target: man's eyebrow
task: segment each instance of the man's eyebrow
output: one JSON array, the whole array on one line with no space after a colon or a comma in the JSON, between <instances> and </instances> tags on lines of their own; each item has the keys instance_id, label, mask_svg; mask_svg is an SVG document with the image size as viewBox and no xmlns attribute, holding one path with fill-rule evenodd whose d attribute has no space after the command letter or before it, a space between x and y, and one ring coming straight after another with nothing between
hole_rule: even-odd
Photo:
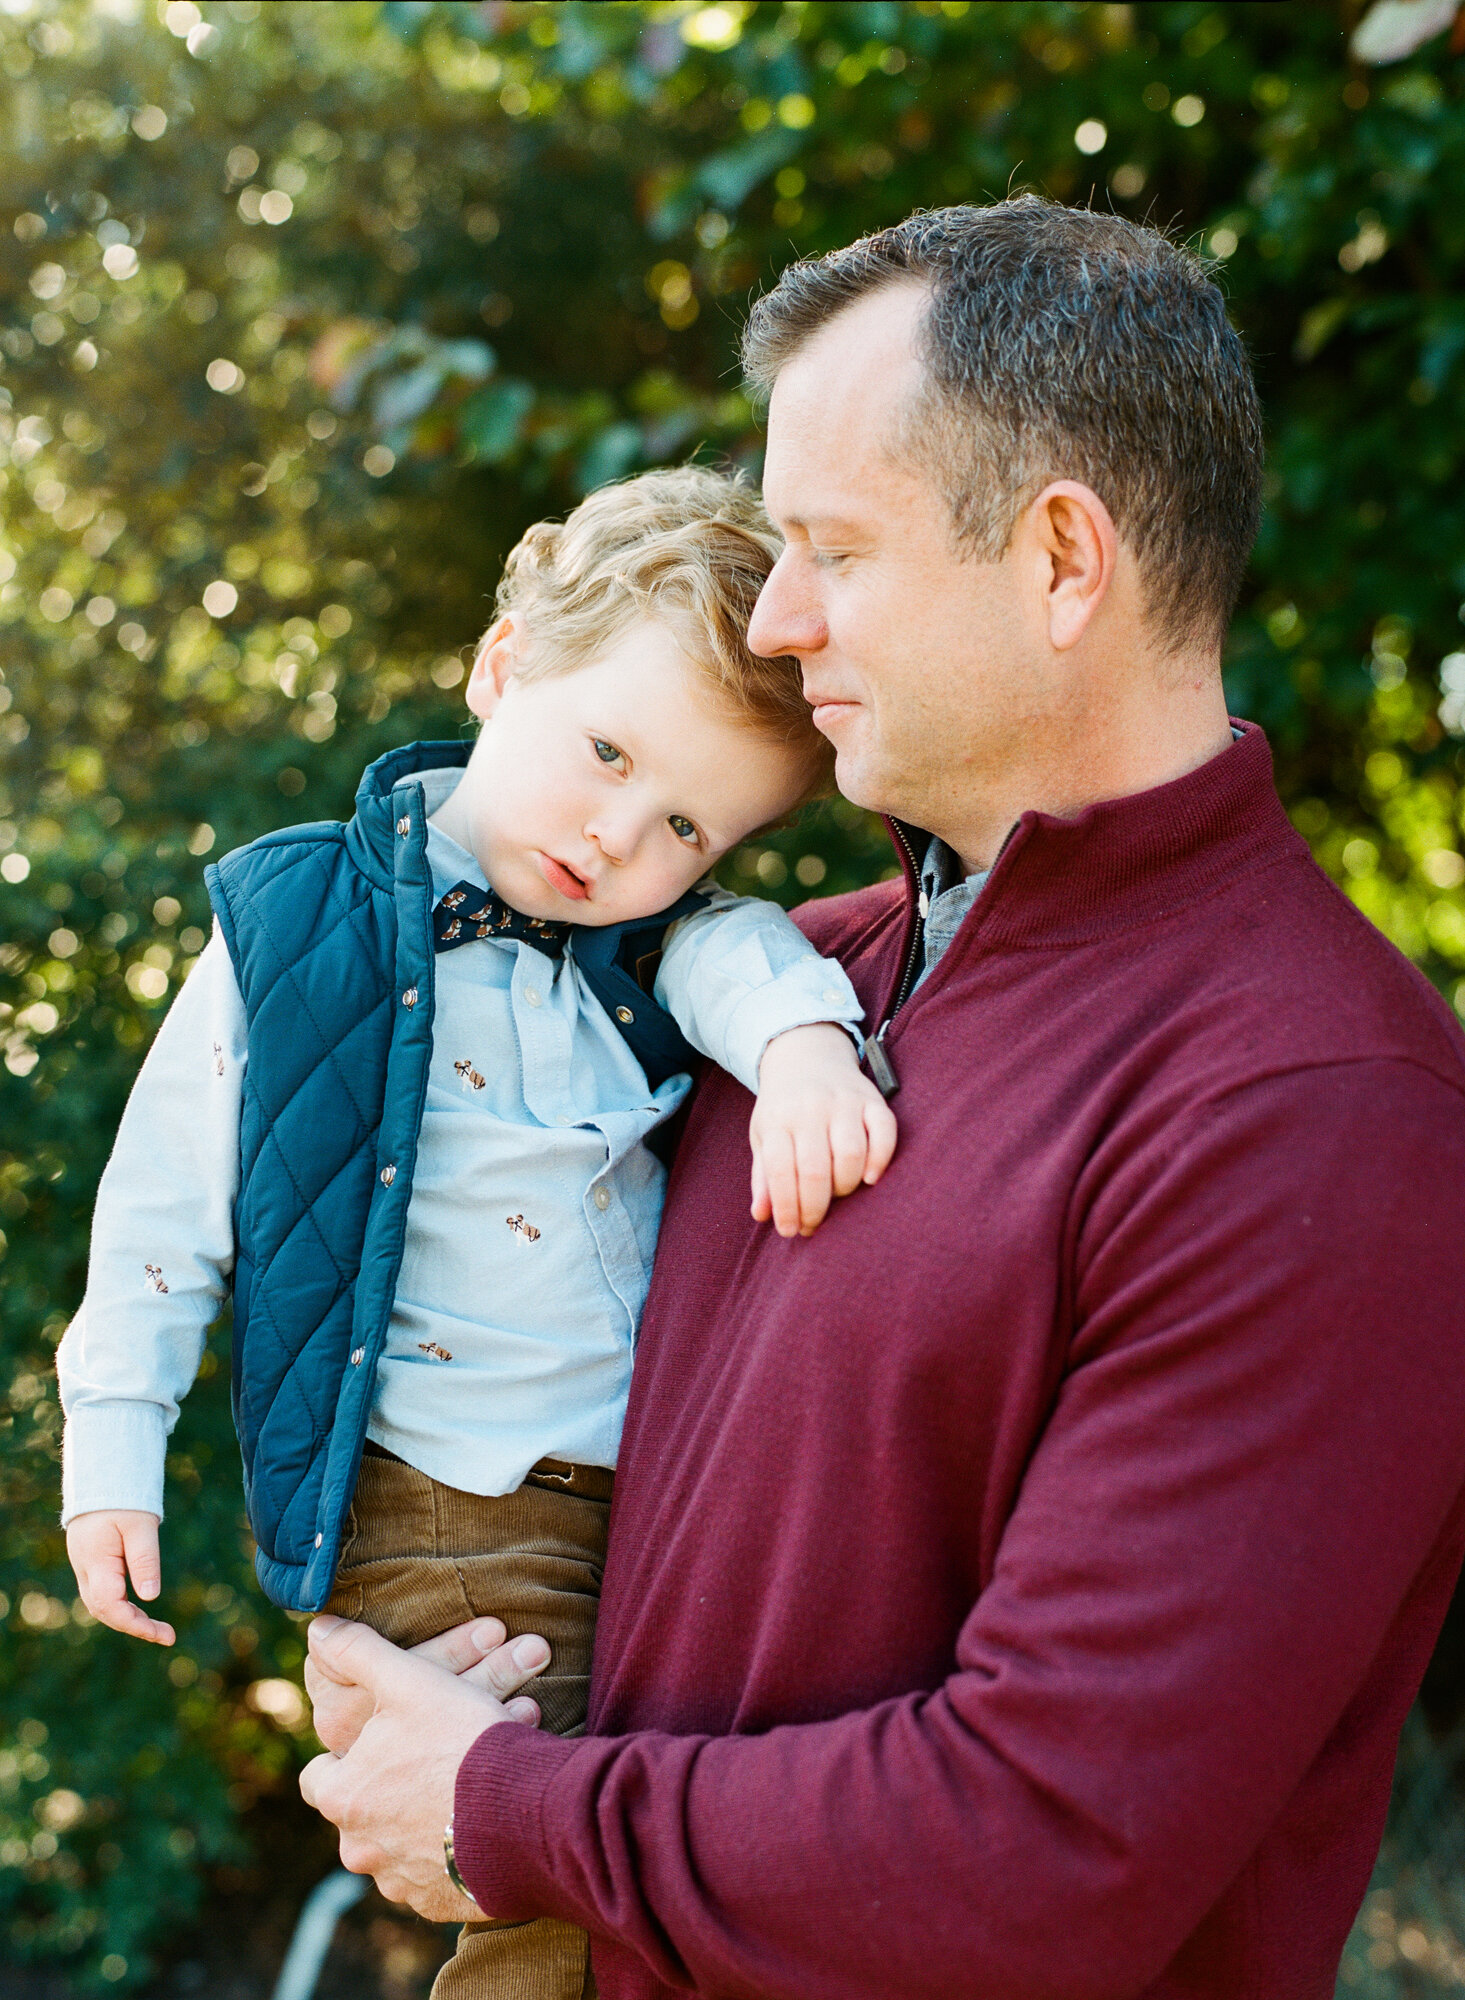
<instances>
[{"instance_id":1,"label":"man's eyebrow","mask_svg":"<svg viewBox=\"0 0 1465 2000\"><path fill-rule=\"evenodd\" d=\"M805 534L819 529L863 533L863 526L855 516L842 516L832 513L813 513L807 516L790 514L781 517L780 525L786 530L796 530Z\"/></svg>"}]
</instances>

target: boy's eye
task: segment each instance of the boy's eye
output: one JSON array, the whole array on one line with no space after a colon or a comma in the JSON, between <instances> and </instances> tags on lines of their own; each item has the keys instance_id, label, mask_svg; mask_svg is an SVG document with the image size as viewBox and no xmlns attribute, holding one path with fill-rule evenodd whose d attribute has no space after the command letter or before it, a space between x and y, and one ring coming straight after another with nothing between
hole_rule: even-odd
<instances>
[{"instance_id":1,"label":"boy's eye","mask_svg":"<svg viewBox=\"0 0 1465 2000\"><path fill-rule=\"evenodd\" d=\"M596 754L603 763L612 764L621 760L623 754L616 747L605 740L596 738L592 742Z\"/></svg>"},{"instance_id":2,"label":"boy's eye","mask_svg":"<svg viewBox=\"0 0 1465 2000\"><path fill-rule=\"evenodd\" d=\"M697 826L683 815L669 815L669 824L678 838L695 844L698 839Z\"/></svg>"}]
</instances>

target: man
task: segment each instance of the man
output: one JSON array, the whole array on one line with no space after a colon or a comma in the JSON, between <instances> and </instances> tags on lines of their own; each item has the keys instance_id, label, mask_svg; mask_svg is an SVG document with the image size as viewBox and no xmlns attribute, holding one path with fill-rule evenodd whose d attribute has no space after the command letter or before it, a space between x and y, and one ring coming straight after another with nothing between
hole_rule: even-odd
<instances>
[{"instance_id":1,"label":"man","mask_svg":"<svg viewBox=\"0 0 1465 2000\"><path fill-rule=\"evenodd\" d=\"M1185 252L1119 219L1025 199L922 216L789 273L753 313L746 358L771 393L765 495L788 546L758 602L752 644L797 657L847 797L890 814L906 880L807 909L809 935L843 959L879 1033L873 1071L900 1090L901 1147L882 1185L846 1201L811 1242L782 1242L745 1215L742 1091L706 1080L678 1155L623 1443L587 1738L565 1743L522 1727L461 1667L498 1633L460 1633L445 1665L404 1657L354 1626L316 1630L311 1681L329 1757L306 1771L305 1793L342 1828L342 1858L432 1916L473 1912L441 1875L440 1824L453 1811L455 1868L489 1917L583 1924L605 2000L705 1995L1325 2000L1378 1843L1398 1729L1420 1679L1465 1547L1465 1389L1458 1307L1465 1274L1465 1051L1449 1010L1317 872L1277 803L1261 732L1227 723L1218 661L1258 510L1261 435L1249 369L1214 286ZM524 1638L474 1671L509 1697L545 1650Z\"/></svg>"}]
</instances>

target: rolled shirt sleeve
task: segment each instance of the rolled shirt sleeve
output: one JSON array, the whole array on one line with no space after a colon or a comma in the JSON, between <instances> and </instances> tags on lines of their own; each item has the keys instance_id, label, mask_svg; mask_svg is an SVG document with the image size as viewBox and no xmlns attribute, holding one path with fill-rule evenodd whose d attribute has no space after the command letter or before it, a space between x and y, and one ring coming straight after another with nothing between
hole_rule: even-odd
<instances>
[{"instance_id":1,"label":"rolled shirt sleeve","mask_svg":"<svg viewBox=\"0 0 1465 2000\"><path fill-rule=\"evenodd\" d=\"M655 984L655 998L671 1013L689 1042L756 1094L760 1059L769 1041L794 1027L829 1022L845 1027L861 1052L863 1011L843 970L836 961L822 957L778 906L760 898L737 897L714 887L705 909L679 921L670 931Z\"/></svg>"},{"instance_id":2,"label":"rolled shirt sleeve","mask_svg":"<svg viewBox=\"0 0 1465 2000\"><path fill-rule=\"evenodd\" d=\"M233 1208L238 1186L240 1120L246 1053L244 1010L227 950L217 929L165 1017L131 1094L96 1199L85 1297L58 1350L57 1369L66 1422L63 1447L63 1524L85 1511L135 1509L162 1515L164 1454L180 1401L197 1375L205 1334L222 1304L234 1258Z\"/></svg>"}]
</instances>

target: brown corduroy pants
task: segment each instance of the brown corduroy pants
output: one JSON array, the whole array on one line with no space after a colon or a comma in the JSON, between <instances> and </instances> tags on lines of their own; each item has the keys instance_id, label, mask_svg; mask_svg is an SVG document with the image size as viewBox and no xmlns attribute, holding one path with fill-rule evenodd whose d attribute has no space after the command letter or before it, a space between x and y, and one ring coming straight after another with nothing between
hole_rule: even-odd
<instances>
[{"instance_id":1,"label":"brown corduroy pants","mask_svg":"<svg viewBox=\"0 0 1465 2000\"><path fill-rule=\"evenodd\" d=\"M472 1618L491 1615L503 1620L510 1637L537 1631L552 1647L551 1665L531 1686L546 1728L570 1737L584 1730L593 1632L603 1569L612 1473L543 1459L519 1490L504 1496L476 1496L447 1487L393 1457L368 1450L350 1511L329 1612L365 1623L397 1645L411 1646ZM455 1955L439 1971L430 2000L595 2000L586 1933L565 1922L545 1919L522 1924L470 1923L463 1926Z\"/></svg>"}]
</instances>

